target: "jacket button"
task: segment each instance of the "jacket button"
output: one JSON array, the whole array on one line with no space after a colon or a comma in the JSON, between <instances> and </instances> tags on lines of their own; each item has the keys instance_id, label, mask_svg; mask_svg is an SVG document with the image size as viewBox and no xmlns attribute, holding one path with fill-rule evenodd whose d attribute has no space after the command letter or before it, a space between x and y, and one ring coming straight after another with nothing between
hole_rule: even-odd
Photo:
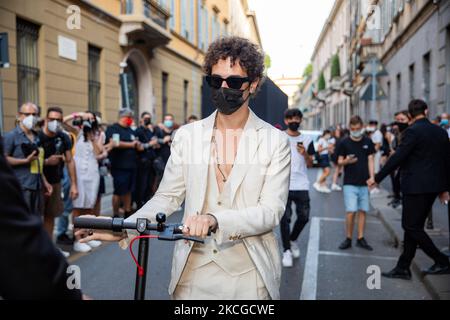
<instances>
[{"instance_id":1,"label":"jacket button","mask_svg":"<svg viewBox=\"0 0 450 320\"><path fill-rule=\"evenodd\" d=\"M217 203L220 207L222 204L222 202L218 201Z\"/></svg>"},{"instance_id":2,"label":"jacket button","mask_svg":"<svg viewBox=\"0 0 450 320\"><path fill-rule=\"evenodd\" d=\"M217 254L218 252L215 248L213 251L214 254Z\"/></svg>"}]
</instances>

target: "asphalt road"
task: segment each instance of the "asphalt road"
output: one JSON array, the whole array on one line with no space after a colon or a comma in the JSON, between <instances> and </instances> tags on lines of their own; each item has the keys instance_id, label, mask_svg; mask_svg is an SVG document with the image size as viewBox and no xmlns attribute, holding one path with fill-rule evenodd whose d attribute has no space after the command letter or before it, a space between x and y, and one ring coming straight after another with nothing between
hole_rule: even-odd
<instances>
[{"instance_id":1,"label":"asphalt road","mask_svg":"<svg viewBox=\"0 0 450 320\"><path fill-rule=\"evenodd\" d=\"M366 240L374 247L374 251L369 252L354 246L350 250L342 251L337 248L344 238L344 220L345 216L342 193L320 194L311 188L311 219L298 240L301 251L301 255L292 268L284 268L281 281L281 298L290 300L307 299L317 299L321 300L336 299L399 299L403 300L416 299L432 299L422 283L416 276L410 281L385 279L376 275L378 271L390 270L394 266L400 250L394 247L394 243L386 229L373 213L369 213L366 231ZM81 276L82 290L94 299L115 299L122 300L133 299L136 268L128 250L122 250L115 243L105 244L88 254L71 256L70 263L81 267ZM173 243L152 240L150 246L149 273L147 281L146 299L170 299L167 290L170 274ZM168 222L179 222L181 218L181 211L168 218ZM316 178L316 170L310 170L310 180ZM279 239L279 231L277 227L277 234Z\"/></svg>"}]
</instances>

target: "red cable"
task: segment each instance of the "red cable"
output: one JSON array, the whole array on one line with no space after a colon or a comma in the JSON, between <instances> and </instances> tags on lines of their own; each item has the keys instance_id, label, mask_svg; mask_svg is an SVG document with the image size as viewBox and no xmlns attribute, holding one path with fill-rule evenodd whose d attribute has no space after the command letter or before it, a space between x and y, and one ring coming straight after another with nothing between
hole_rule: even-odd
<instances>
[{"instance_id":1,"label":"red cable","mask_svg":"<svg viewBox=\"0 0 450 320\"><path fill-rule=\"evenodd\" d=\"M138 236L131 240L129 247L130 253L138 269L138 274L141 278L144 274L144 271L142 267L139 264L133 252L132 247L133 244L136 240L146 238L150 239L154 239L158 238L158 236L152 235L147 235L143 236Z\"/></svg>"}]
</instances>

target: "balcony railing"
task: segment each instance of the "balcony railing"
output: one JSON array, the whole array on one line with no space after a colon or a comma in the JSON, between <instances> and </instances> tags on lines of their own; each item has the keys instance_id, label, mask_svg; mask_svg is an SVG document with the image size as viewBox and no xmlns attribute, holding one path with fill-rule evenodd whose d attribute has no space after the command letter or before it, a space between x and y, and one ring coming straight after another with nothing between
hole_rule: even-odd
<instances>
[{"instance_id":1,"label":"balcony railing","mask_svg":"<svg viewBox=\"0 0 450 320\"><path fill-rule=\"evenodd\" d=\"M143 0L144 14L144 16L150 19L156 23L160 26L164 28L167 28L167 22L170 16L170 13L168 9L163 7L162 5L157 2L153 0Z\"/></svg>"},{"instance_id":2,"label":"balcony railing","mask_svg":"<svg viewBox=\"0 0 450 320\"><path fill-rule=\"evenodd\" d=\"M121 18L123 22L121 29L120 43L123 45L128 45L132 43L145 43L150 46L154 47L167 44L171 38L168 28L168 21L171 15L169 9L163 6L160 1L152 0L122 0L122 16Z\"/></svg>"},{"instance_id":3,"label":"balcony railing","mask_svg":"<svg viewBox=\"0 0 450 320\"><path fill-rule=\"evenodd\" d=\"M153 21L163 28L167 28L167 23L170 16L170 10L155 0L123 0L121 4L121 13L125 15L138 15L140 14Z\"/></svg>"}]
</instances>

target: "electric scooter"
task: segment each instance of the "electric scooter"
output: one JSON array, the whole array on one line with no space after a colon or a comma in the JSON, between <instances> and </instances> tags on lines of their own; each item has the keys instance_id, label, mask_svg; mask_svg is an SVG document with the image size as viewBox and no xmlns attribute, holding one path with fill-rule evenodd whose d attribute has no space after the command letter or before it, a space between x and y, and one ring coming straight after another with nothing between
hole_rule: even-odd
<instances>
[{"instance_id":1,"label":"electric scooter","mask_svg":"<svg viewBox=\"0 0 450 320\"><path fill-rule=\"evenodd\" d=\"M143 218L139 218L134 222L127 222L122 218L103 219L79 217L74 219L74 228L105 230L109 230L115 232L121 232L125 230L135 230L140 234L130 242L129 248L131 255L137 266L135 286L135 291L134 300L145 300L145 295L146 279L147 275L148 259L149 239L156 239L164 241L174 241L183 240L192 241L200 243L204 243L204 241L198 238L185 236L182 232L183 228L183 224L166 224L166 215L163 213L158 213L156 217L157 224L153 224L147 219ZM132 246L135 240L139 240L138 255L137 261L132 250ZM157 234L151 234L152 231Z\"/></svg>"}]
</instances>

